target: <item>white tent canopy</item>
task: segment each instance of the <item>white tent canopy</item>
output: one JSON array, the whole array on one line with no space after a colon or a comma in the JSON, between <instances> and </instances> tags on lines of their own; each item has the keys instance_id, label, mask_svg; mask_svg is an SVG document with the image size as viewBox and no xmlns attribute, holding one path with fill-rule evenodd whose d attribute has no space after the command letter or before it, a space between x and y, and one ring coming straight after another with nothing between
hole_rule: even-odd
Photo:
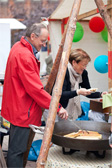
<instances>
[{"instance_id":1,"label":"white tent canopy","mask_svg":"<svg viewBox=\"0 0 112 168\"><path fill-rule=\"evenodd\" d=\"M62 1L56 9L52 14L50 17L50 19L60 19L60 20L64 18L66 18L70 16L70 14L74 1L75 0L62 0ZM82 0L80 9L79 13L80 14L78 15L83 14L87 12L88 12L97 8L96 4L94 0ZM106 6L107 4L107 0L103 0L103 2Z\"/></svg>"},{"instance_id":2,"label":"white tent canopy","mask_svg":"<svg viewBox=\"0 0 112 168\"><path fill-rule=\"evenodd\" d=\"M11 47L11 30L19 30L26 29L26 26L22 23L16 19L12 18L0 18L0 47L1 45L0 50L0 79L3 79L4 77L5 68L7 60L8 55Z\"/></svg>"},{"instance_id":3,"label":"white tent canopy","mask_svg":"<svg viewBox=\"0 0 112 168\"><path fill-rule=\"evenodd\" d=\"M6 23L10 24L10 29L26 29L26 26L22 23L16 19L14 18L0 18L0 23Z\"/></svg>"}]
</instances>

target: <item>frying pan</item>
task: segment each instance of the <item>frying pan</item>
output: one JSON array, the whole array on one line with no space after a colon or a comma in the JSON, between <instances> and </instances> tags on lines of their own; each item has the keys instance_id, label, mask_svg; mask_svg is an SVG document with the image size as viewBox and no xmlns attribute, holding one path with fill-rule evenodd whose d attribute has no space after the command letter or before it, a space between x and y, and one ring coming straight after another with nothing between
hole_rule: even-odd
<instances>
[{"instance_id":1,"label":"frying pan","mask_svg":"<svg viewBox=\"0 0 112 168\"><path fill-rule=\"evenodd\" d=\"M109 140L111 124L109 123L100 122L90 121L71 121L68 120L64 121L56 122L54 128L52 139L52 142L57 145L68 148L76 150L96 151L102 150L106 150L111 149L109 145ZM80 129L78 128L79 126L82 129L83 130L96 131L101 134L102 134L102 139L98 140L94 140L78 139L73 138L63 137L63 135L74 132L76 132ZM77 125L78 126L77 128L75 125Z\"/></svg>"}]
</instances>

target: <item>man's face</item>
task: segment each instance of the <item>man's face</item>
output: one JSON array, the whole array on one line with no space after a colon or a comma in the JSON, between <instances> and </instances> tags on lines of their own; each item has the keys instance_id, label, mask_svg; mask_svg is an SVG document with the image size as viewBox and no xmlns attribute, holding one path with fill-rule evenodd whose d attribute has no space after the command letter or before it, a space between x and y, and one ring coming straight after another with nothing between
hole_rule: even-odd
<instances>
[{"instance_id":1,"label":"man's face","mask_svg":"<svg viewBox=\"0 0 112 168\"><path fill-rule=\"evenodd\" d=\"M43 45L45 48L48 37L48 30L44 28L43 29L42 27L41 32L39 36L34 33L32 33L31 38L32 42L31 42L33 46L38 50L36 51L40 51L40 50Z\"/></svg>"}]
</instances>

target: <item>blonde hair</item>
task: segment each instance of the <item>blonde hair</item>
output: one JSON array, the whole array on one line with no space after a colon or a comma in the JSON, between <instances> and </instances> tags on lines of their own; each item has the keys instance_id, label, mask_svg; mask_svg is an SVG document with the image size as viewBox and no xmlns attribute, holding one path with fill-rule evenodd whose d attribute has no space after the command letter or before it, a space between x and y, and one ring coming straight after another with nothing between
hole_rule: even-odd
<instances>
[{"instance_id":1,"label":"blonde hair","mask_svg":"<svg viewBox=\"0 0 112 168\"><path fill-rule=\"evenodd\" d=\"M91 60L90 56L83 50L81 49L72 49L70 53L69 60L69 61L72 65L72 61L74 60L78 63L84 59L87 59L89 63Z\"/></svg>"}]
</instances>

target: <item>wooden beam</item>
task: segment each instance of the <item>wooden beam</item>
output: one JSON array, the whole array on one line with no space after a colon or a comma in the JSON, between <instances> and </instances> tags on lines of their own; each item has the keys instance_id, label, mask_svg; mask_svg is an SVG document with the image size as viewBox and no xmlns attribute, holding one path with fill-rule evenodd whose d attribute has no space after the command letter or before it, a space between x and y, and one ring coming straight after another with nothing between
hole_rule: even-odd
<instances>
[{"instance_id":1,"label":"wooden beam","mask_svg":"<svg viewBox=\"0 0 112 168\"><path fill-rule=\"evenodd\" d=\"M108 35L108 82L109 92L112 93L112 37L111 39L109 32ZM112 21L112 8L110 11L109 9L109 14ZM112 0L108 0L108 3L112 3ZM111 28L112 30L112 27Z\"/></svg>"},{"instance_id":2,"label":"wooden beam","mask_svg":"<svg viewBox=\"0 0 112 168\"><path fill-rule=\"evenodd\" d=\"M69 20L68 20L65 30L62 37L61 44L60 43L59 48L54 62L53 66L51 70L51 72L48 79L47 83L45 87L45 90L50 94L52 90L54 83L55 82L58 71L59 66L62 54L64 44L67 31L69 23ZM71 14L70 15L71 17Z\"/></svg>"},{"instance_id":3,"label":"wooden beam","mask_svg":"<svg viewBox=\"0 0 112 168\"><path fill-rule=\"evenodd\" d=\"M108 83L109 91L112 95L112 36L111 38L109 32L108 35ZM109 13L111 19L112 21L112 8L111 10L110 8ZM108 0L108 4L112 4L112 0ZM112 131L112 116L111 117L111 133ZM112 114L112 106L110 112L111 112L111 116ZM111 143L111 147L112 149L112 145ZM111 29L112 31L112 26Z\"/></svg>"},{"instance_id":4,"label":"wooden beam","mask_svg":"<svg viewBox=\"0 0 112 168\"><path fill-rule=\"evenodd\" d=\"M55 85L53 89L52 99L51 100L48 117L46 125L45 132L44 134L42 143L41 148L37 162L37 168L44 168L46 163L47 158L50 144L54 127L55 120L57 112L57 110L61 94L62 90L63 82L64 80L67 67L69 56L71 49L74 33L76 29L76 26L77 16L80 8L81 0L74 0L73 9L72 7L72 12L69 23L65 40L65 42L61 59L59 67L59 71L58 72L56 81Z\"/></svg>"},{"instance_id":5,"label":"wooden beam","mask_svg":"<svg viewBox=\"0 0 112 168\"><path fill-rule=\"evenodd\" d=\"M31 128L30 130L29 137L27 146L27 150L24 154L24 156L23 167L25 167L27 162L28 156L30 149L32 143L34 138L35 134L32 130Z\"/></svg>"},{"instance_id":6,"label":"wooden beam","mask_svg":"<svg viewBox=\"0 0 112 168\"><path fill-rule=\"evenodd\" d=\"M5 159L3 153L1 145L0 146L0 167L3 168L7 168Z\"/></svg>"},{"instance_id":7,"label":"wooden beam","mask_svg":"<svg viewBox=\"0 0 112 168\"><path fill-rule=\"evenodd\" d=\"M99 10L100 14L104 21L109 33L111 38L112 38L112 20L109 15L102 0L95 0L95 2ZM112 4L111 0L109 4Z\"/></svg>"},{"instance_id":8,"label":"wooden beam","mask_svg":"<svg viewBox=\"0 0 112 168\"><path fill-rule=\"evenodd\" d=\"M94 15L98 13L99 13L98 7L97 9L95 9L85 13L78 16L78 20L82 20L83 19ZM112 4L108 4L105 8L107 9L105 10L108 10L112 8Z\"/></svg>"}]
</instances>

